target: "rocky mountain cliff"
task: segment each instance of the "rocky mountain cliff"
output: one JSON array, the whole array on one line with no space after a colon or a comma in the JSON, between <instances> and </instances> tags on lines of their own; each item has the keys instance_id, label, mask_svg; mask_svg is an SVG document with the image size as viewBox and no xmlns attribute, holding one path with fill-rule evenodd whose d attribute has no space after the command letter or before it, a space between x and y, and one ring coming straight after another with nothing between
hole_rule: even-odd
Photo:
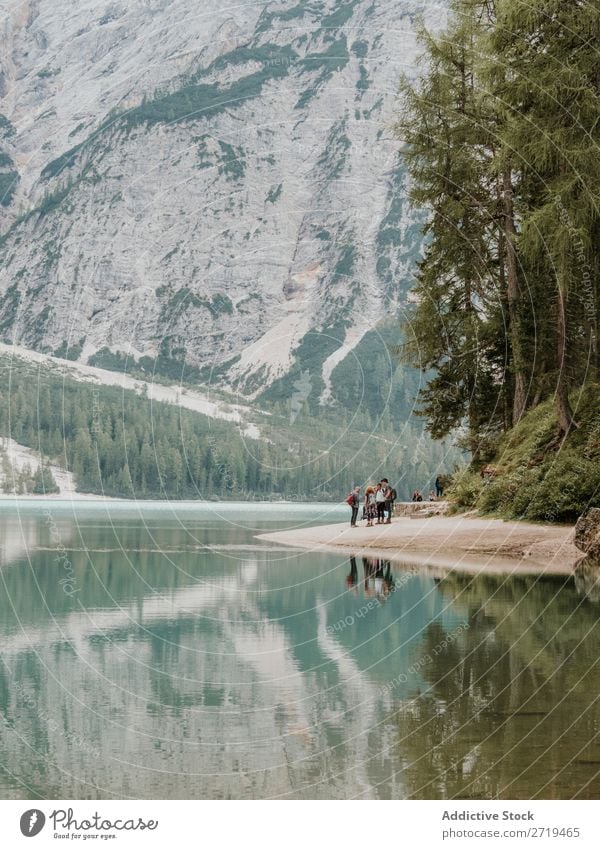
<instances>
[{"instance_id":1,"label":"rocky mountain cliff","mask_svg":"<svg viewBox=\"0 0 600 849\"><path fill-rule=\"evenodd\" d=\"M104 365L122 353L140 362L142 368L178 376L184 362L192 379L214 381L252 396L303 373L322 402L331 396L336 368L383 320L400 312L410 283L410 268L420 249L420 226L405 200L405 180L392 131L399 75L415 66L414 22L420 13L432 22L440 6L409 0L300 0L286 3L224 4L215 0L131 0L120 2L45 0L0 0L0 221L0 336L34 349Z\"/></svg>"}]
</instances>

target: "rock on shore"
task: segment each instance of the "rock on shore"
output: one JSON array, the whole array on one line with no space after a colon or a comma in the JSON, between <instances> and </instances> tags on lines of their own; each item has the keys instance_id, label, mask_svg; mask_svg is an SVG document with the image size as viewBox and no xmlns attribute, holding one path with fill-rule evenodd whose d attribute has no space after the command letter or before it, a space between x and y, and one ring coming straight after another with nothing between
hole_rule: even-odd
<instances>
[{"instance_id":1,"label":"rock on shore","mask_svg":"<svg viewBox=\"0 0 600 849\"><path fill-rule=\"evenodd\" d=\"M590 508L587 512L578 519L575 528L574 542L577 547L600 565L600 508Z\"/></svg>"}]
</instances>

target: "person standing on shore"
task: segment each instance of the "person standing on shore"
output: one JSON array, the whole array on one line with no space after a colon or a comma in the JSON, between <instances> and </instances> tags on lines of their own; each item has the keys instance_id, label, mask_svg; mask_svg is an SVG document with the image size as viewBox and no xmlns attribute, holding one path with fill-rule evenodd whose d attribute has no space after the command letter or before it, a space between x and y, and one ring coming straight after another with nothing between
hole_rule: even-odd
<instances>
[{"instance_id":1,"label":"person standing on shore","mask_svg":"<svg viewBox=\"0 0 600 849\"><path fill-rule=\"evenodd\" d=\"M385 523L391 523L391 518L393 507L393 497L394 491L390 485L387 478L382 478L381 484L384 495L384 503Z\"/></svg>"},{"instance_id":2,"label":"person standing on shore","mask_svg":"<svg viewBox=\"0 0 600 849\"><path fill-rule=\"evenodd\" d=\"M350 527L357 527L356 523L358 515L360 500L360 487L356 486L349 496L347 502L351 508L351 518Z\"/></svg>"},{"instance_id":3,"label":"person standing on shore","mask_svg":"<svg viewBox=\"0 0 600 849\"><path fill-rule=\"evenodd\" d=\"M377 513L377 509L375 491L374 487L368 486L365 492L365 513L367 520L367 527L372 527L373 521Z\"/></svg>"},{"instance_id":4,"label":"person standing on shore","mask_svg":"<svg viewBox=\"0 0 600 849\"><path fill-rule=\"evenodd\" d=\"M437 498L440 498L443 494L443 488L442 479L441 475L438 475L435 480L435 493Z\"/></svg>"},{"instance_id":5,"label":"person standing on shore","mask_svg":"<svg viewBox=\"0 0 600 849\"><path fill-rule=\"evenodd\" d=\"M384 490L382 484L378 483L375 490L375 496L377 508L377 524L384 523L385 509L385 504L386 498Z\"/></svg>"}]
</instances>

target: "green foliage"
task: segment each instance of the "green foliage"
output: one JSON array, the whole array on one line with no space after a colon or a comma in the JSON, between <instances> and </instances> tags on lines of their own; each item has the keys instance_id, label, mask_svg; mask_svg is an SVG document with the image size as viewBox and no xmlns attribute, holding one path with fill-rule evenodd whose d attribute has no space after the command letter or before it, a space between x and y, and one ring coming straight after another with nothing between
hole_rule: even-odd
<instances>
[{"instance_id":1,"label":"green foliage","mask_svg":"<svg viewBox=\"0 0 600 849\"><path fill-rule=\"evenodd\" d=\"M397 426L409 420L412 416L415 398L419 390L420 377L417 370L408 369L398 364L393 347L396 340L396 329L393 322L387 322L375 330L368 332L352 352L345 357L334 369L331 376L333 396L339 404L352 413L358 408L367 409L374 422L386 413Z\"/></svg>"},{"instance_id":2,"label":"green foliage","mask_svg":"<svg viewBox=\"0 0 600 849\"><path fill-rule=\"evenodd\" d=\"M179 383L195 384L204 377L202 370L198 367L187 363L183 360L168 353L166 344L164 350L155 358L143 356L137 360L132 356L118 351L113 353L108 347L103 347L88 358L88 364L97 367L126 374L143 379L151 378Z\"/></svg>"},{"instance_id":3,"label":"green foliage","mask_svg":"<svg viewBox=\"0 0 600 849\"><path fill-rule=\"evenodd\" d=\"M40 204L32 212L32 214L37 214L39 218L49 215L57 209L66 198L76 183L70 180L53 192L49 192L45 194Z\"/></svg>"},{"instance_id":4,"label":"green foliage","mask_svg":"<svg viewBox=\"0 0 600 849\"><path fill-rule=\"evenodd\" d=\"M343 321L322 330L314 330L306 334L294 352L294 363L286 375L272 383L261 395L261 399L270 403L286 401L293 397L295 383L305 371L310 375L311 383L310 391L306 399L309 409L315 411L324 386L322 375L322 366L328 356L341 347L344 339L347 324Z\"/></svg>"},{"instance_id":5,"label":"green foliage","mask_svg":"<svg viewBox=\"0 0 600 849\"><path fill-rule=\"evenodd\" d=\"M332 42L326 50L320 53L312 53L303 58L300 64L300 73L317 73L316 77L300 96L295 108L304 108L317 93L323 85L336 73L344 69L350 59L346 36L344 35Z\"/></svg>"},{"instance_id":6,"label":"green foliage","mask_svg":"<svg viewBox=\"0 0 600 849\"><path fill-rule=\"evenodd\" d=\"M361 59L365 59L368 54L369 49L367 41L362 40L356 40L351 46L351 50L354 55Z\"/></svg>"},{"instance_id":7,"label":"green foliage","mask_svg":"<svg viewBox=\"0 0 600 849\"><path fill-rule=\"evenodd\" d=\"M6 138L10 138L16 134L16 129L6 116L0 113L0 137Z\"/></svg>"},{"instance_id":8,"label":"green foliage","mask_svg":"<svg viewBox=\"0 0 600 849\"><path fill-rule=\"evenodd\" d=\"M274 203L278 200L282 193L283 188L283 184L281 183L271 189L270 189L267 195L267 202Z\"/></svg>"},{"instance_id":9,"label":"green foliage","mask_svg":"<svg viewBox=\"0 0 600 849\"><path fill-rule=\"evenodd\" d=\"M501 440L490 464L496 475L482 475L478 470L468 469L455 477L448 494L459 508L471 508L508 519L526 519L534 521L574 522L589 506L600 506L600 423L596 412L600 409L600 387L596 384L588 384L570 397L580 425L562 444L552 445L553 437L556 432L557 420L552 398L527 413L517 426L507 432Z\"/></svg>"},{"instance_id":10,"label":"green foliage","mask_svg":"<svg viewBox=\"0 0 600 849\"><path fill-rule=\"evenodd\" d=\"M283 46L272 43L266 43L261 45L245 46L238 47L227 53L219 56L205 69L200 70L195 76L196 79L227 69L231 66L247 64L252 62L264 65L289 64L296 56L295 52L288 46Z\"/></svg>"},{"instance_id":11,"label":"green foliage","mask_svg":"<svg viewBox=\"0 0 600 849\"><path fill-rule=\"evenodd\" d=\"M42 179L49 180L60 175L65 170L74 165L79 154L84 148L86 142L82 142L67 151L60 156L53 160L45 166L41 173Z\"/></svg>"},{"instance_id":12,"label":"green foliage","mask_svg":"<svg viewBox=\"0 0 600 849\"><path fill-rule=\"evenodd\" d=\"M481 484L478 473L470 468L460 470L452 478L451 486L445 491L444 495L452 501L452 505L453 513L462 509L471 509L475 508L481 489Z\"/></svg>"},{"instance_id":13,"label":"green foliage","mask_svg":"<svg viewBox=\"0 0 600 849\"><path fill-rule=\"evenodd\" d=\"M266 6L260 16L255 31L257 35L266 31L271 28L274 21L288 22L297 19L301 19L306 14L312 14L317 15L321 13L322 3L314 2L304 0L289 9L278 11L272 11Z\"/></svg>"},{"instance_id":14,"label":"green foliage","mask_svg":"<svg viewBox=\"0 0 600 849\"><path fill-rule=\"evenodd\" d=\"M245 174L245 161L243 149L239 147L236 149L231 145L220 140L218 143L222 152L219 168L219 173L223 175L227 179L233 181L241 180Z\"/></svg>"},{"instance_id":15,"label":"green foliage","mask_svg":"<svg viewBox=\"0 0 600 849\"><path fill-rule=\"evenodd\" d=\"M175 91L157 96L122 114L110 114L90 137L49 163L42 171L42 178L48 180L59 175L66 169L73 166L83 152L91 154L100 145L103 134L122 130L129 132L140 126L150 127L157 124L197 121L211 118L226 110L232 110L261 94L263 88L268 82L286 76L292 63L298 55L288 46L269 44L257 48L240 49L217 59L212 71L231 63L246 63L252 60L265 64L260 70L239 78L227 86L221 87L216 83L197 82L212 69L201 70L191 81ZM229 167L239 168L228 159Z\"/></svg>"},{"instance_id":16,"label":"green foliage","mask_svg":"<svg viewBox=\"0 0 600 849\"><path fill-rule=\"evenodd\" d=\"M347 244L342 246L338 259L335 266L333 275L335 282L340 282L340 278L344 282L351 286L353 282L352 277L356 261L356 249L354 244Z\"/></svg>"},{"instance_id":17,"label":"green foliage","mask_svg":"<svg viewBox=\"0 0 600 849\"><path fill-rule=\"evenodd\" d=\"M85 123L83 122L78 123L75 128L69 132L69 138L70 138L78 134L81 130L85 128Z\"/></svg>"},{"instance_id":18,"label":"green foliage","mask_svg":"<svg viewBox=\"0 0 600 849\"><path fill-rule=\"evenodd\" d=\"M340 4L329 14L322 17L321 22L321 29L325 30L330 29L336 29L341 27L349 21L353 14L354 10L357 5L358 0L349 0L351 1L344 4Z\"/></svg>"},{"instance_id":19,"label":"green foliage","mask_svg":"<svg viewBox=\"0 0 600 849\"><path fill-rule=\"evenodd\" d=\"M18 311L21 299L21 294L19 288L18 282L15 282L9 286L4 294L0 298L0 333L4 333L12 328Z\"/></svg>"},{"instance_id":20,"label":"green foliage","mask_svg":"<svg viewBox=\"0 0 600 849\"><path fill-rule=\"evenodd\" d=\"M0 204L6 208L11 205L19 179L18 171L11 170L6 172L0 172Z\"/></svg>"},{"instance_id":21,"label":"green foliage","mask_svg":"<svg viewBox=\"0 0 600 849\"><path fill-rule=\"evenodd\" d=\"M408 362L434 374L421 396L421 411L427 417L429 430L436 437L441 437L458 427L468 417L473 451L477 450L475 437L482 421L489 424L490 406L472 403L478 386L486 403L494 366L484 343L480 279L489 275L494 266L489 229L491 219L487 192L489 151L485 117L480 115L478 90L472 86L475 58L471 47L479 26L466 16L452 22L449 34L436 40L430 36L423 36L428 64L416 88L406 80L403 90L405 110L397 128L405 143L404 159L414 181L411 190L413 204L432 210L424 231L429 235L424 259L419 263L415 289L417 305L406 324L406 357Z\"/></svg>"},{"instance_id":22,"label":"green foliage","mask_svg":"<svg viewBox=\"0 0 600 849\"><path fill-rule=\"evenodd\" d=\"M175 292L166 302L161 311L160 319L162 324L169 324L173 322L183 313L192 308L200 308L207 309L214 319L224 315L232 315L234 308L231 299L227 296L220 293L208 298L196 295L185 286ZM156 292L159 296L164 294L167 290L162 287Z\"/></svg>"},{"instance_id":23,"label":"green foliage","mask_svg":"<svg viewBox=\"0 0 600 849\"><path fill-rule=\"evenodd\" d=\"M33 476L33 482L32 493L40 495L58 493L60 490L52 473L51 469L46 466L40 465Z\"/></svg>"},{"instance_id":24,"label":"green foliage","mask_svg":"<svg viewBox=\"0 0 600 849\"><path fill-rule=\"evenodd\" d=\"M334 123L329 131L325 147L317 160L318 164L326 173L329 180L335 180L340 176L344 168L346 160L346 155L351 146L351 142L346 133L347 119L348 118L344 117Z\"/></svg>"},{"instance_id":25,"label":"green foliage","mask_svg":"<svg viewBox=\"0 0 600 849\"><path fill-rule=\"evenodd\" d=\"M363 93L368 90L371 84L370 78L365 66L361 63L359 67L359 79L356 85L357 90L361 93Z\"/></svg>"},{"instance_id":26,"label":"green foliage","mask_svg":"<svg viewBox=\"0 0 600 849\"><path fill-rule=\"evenodd\" d=\"M569 387L580 385L590 373L600 380L600 217L599 213L600 177L597 66L594 44L600 37L600 18L591 4L519 0L453 0L448 28L439 37L421 32L424 57L419 80L403 82L401 118L397 130L403 142L403 157L412 179L411 198L416 208L428 210L426 253L417 268L414 307L406 323L405 359L428 373L428 382L420 397L420 410L432 435L438 438L466 424L468 445L476 462L484 456L490 438L518 423L524 412L552 395L556 406L555 439L560 442L578 425L569 403ZM388 275L392 264L380 263L379 270Z\"/></svg>"},{"instance_id":27,"label":"green foliage","mask_svg":"<svg viewBox=\"0 0 600 849\"><path fill-rule=\"evenodd\" d=\"M154 498L222 498L241 499L293 497L305 500L340 500L352 481L363 481L385 475L395 482L401 499L416 482L398 465L404 456L410 469L416 455L424 471L433 474L441 458L437 448L409 427L403 435L402 456L390 450L395 444L392 433L374 427L367 417L344 415L323 409L317 419L307 411L300 411L297 419L290 421L290 396L282 399L259 424L266 440L256 441L244 438L235 424L208 418L181 407L148 400L144 393L74 381L61 373L13 358L0 358L0 435L6 435L74 472L79 490L123 497ZM41 471L37 489L53 487L47 471Z\"/></svg>"},{"instance_id":28,"label":"green foliage","mask_svg":"<svg viewBox=\"0 0 600 849\"><path fill-rule=\"evenodd\" d=\"M376 237L377 259L376 267L379 278L386 286L387 291L391 294L397 295L400 287L406 288L406 283L396 272L397 263L401 255L411 259L418 259L423 241L423 218L422 211L411 221L408 214L408 202L406 196L406 168L399 156L390 174L386 201L387 209L379 224Z\"/></svg>"},{"instance_id":29,"label":"green foliage","mask_svg":"<svg viewBox=\"0 0 600 849\"><path fill-rule=\"evenodd\" d=\"M221 87L215 83L190 83L174 92L148 101L133 109L116 119L118 126L130 130L139 126L151 126L158 123L172 123L192 121L211 118L224 111L234 109L261 95L264 86L269 82L287 75L292 62L296 57L295 52L287 46L265 45L259 55L252 57L265 64L260 70L234 80L229 86ZM229 54L229 61L235 60L235 54ZM240 55L240 59L247 61L249 57ZM226 61L224 56L218 61Z\"/></svg>"},{"instance_id":30,"label":"green foliage","mask_svg":"<svg viewBox=\"0 0 600 849\"><path fill-rule=\"evenodd\" d=\"M88 358L88 364L92 366L114 371L118 371L127 373L131 373L126 365L132 360L120 352L113 352L107 347L103 347Z\"/></svg>"},{"instance_id":31,"label":"green foliage","mask_svg":"<svg viewBox=\"0 0 600 849\"><path fill-rule=\"evenodd\" d=\"M54 356L60 358L72 361L78 360L82 352L85 341L85 336L78 341L80 342L73 344L66 340L54 351Z\"/></svg>"},{"instance_id":32,"label":"green foliage","mask_svg":"<svg viewBox=\"0 0 600 849\"><path fill-rule=\"evenodd\" d=\"M29 331L32 346L35 350L40 345L45 334L46 330L52 311L52 307L47 303L35 316L33 316L30 324Z\"/></svg>"}]
</instances>

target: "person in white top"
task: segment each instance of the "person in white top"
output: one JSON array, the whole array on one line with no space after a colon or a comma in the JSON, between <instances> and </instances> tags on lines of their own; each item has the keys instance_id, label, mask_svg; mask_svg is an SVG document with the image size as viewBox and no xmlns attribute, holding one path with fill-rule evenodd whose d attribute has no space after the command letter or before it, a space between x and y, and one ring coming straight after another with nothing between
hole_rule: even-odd
<instances>
[{"instance_id":1,"label":"person in white top","mask_svg":"<svg viewBox=\"0 0 600 849\"><path fill-rule=\"evenodd\" d=\"M381 484L377 483L375 491L375 495L377 510L377 524L384 523L385 515L385 503L386 499L385 492Z\"/></svg>"}]
</instances>

